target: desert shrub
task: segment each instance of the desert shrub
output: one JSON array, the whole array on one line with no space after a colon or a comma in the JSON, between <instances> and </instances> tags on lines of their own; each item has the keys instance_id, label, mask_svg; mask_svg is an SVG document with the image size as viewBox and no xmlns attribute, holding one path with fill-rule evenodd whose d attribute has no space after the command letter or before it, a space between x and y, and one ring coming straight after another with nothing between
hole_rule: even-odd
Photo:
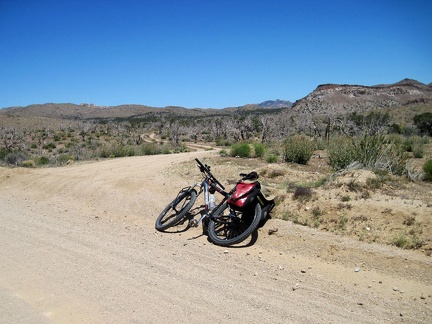
<instances>
[{"instance_id":1,"label":"desert shrub","mask_svg":"<svg viewBox=\"0 0 432 324\"><path fill-rule=\"evenodd\" d=\"M383 146L386 142L385 136L380 135L376 135L372 136L365 136L358 139L354 142L354 147L356 159L360 162L366 166L374 166L380 158L382 154L382 150Z\"/></svg>"},{"instance_id":2,"label":"desert shrub","mask_svg":"<svg viewBox=\"0 0 432 324\"><path fill-rule=\"evenodd\" d=\"M424 173L425 171L425 175L424 179L427 181L432 181L432 159L429 159L424 163L423 168Z\"/></svg>"},{"instance_id":3,"label":"desert shrub","mask_svg":"<svg viewBox=\"0 0 432 324\"><path fill-rule=\"evenodd\" d=\"M140 153L143 155L153 155L160 154L161 152L161 147L154 143L146 143L140 146Z\"/></svg>"},{"instance_id":4,"label":"desert shrub","mask_svg":"<svg viewBox=\"0 0 432 324\"><path fill-rule=\"evenodd\" d=\"M265 156L265 161L268 163L276 163L278 160L278 155L277 155L273 153L269 154Z\"/></svg>"},{"instance_id":5,"label":"desert shrub","mask_svg":"<svg viewBox=\"0 0 432 324\"><path fill-rule=\"evenodd\" d=\"M357 192L361 191L362 187L359 183L354 180L352 180L347 183L348 190L353 192Z\"/></svg>"},{"instance_id":6,"label":"desert shrub","mask_svg":"<svg viewBox=\"0 0 432 324\"><path fill-rule=\"evenodd\" d=\"M97 152L96 156L103 158L108 158L112 156L109 154L111 154L108 146L104 146Z\"/></svg>"},{"instance_id":7,"label":"desert shrub","mask_svg":"<svg viewBox=\"0 0 432 324\"><path fill-rule=\"evenodd\" d=\"M6 148L2 147L1 149L0 147L0 160L3 160L10 151L9 152Z\"/></svg>"},{"instance_id":8,"label":"desert shrub","mask_svg":"<svg viewBox=\"0 0 432 324\"><path fill-rule=\"evenodd\" d=\"M383 146L381 154L377 160L376 160L374 165L365 165L373 169L385 170L393 174L401 176L406 174L406 170L407 162L409 158L408 153L404 152L401 146L393 143L388 144Z\"/></svg>"},{"instance_id":9,"label":"desert shrub","mask_svg":"<svg viewBox=\"0 0 432 324\"><path fill-rule=\"evenodd\" d=\"M356 156L353 142L352 138L340 136L336 136L331 138L328 144L327 149L328 154L329 158L329 165L335 170L340 170L346 168L350 164L356 160Z\"/></svg>"},{"instance_id":10,"label":"desert shrub","mask_svg":"<svg viewBox=\"0 0 432 324\"><path fill-rule=\"evenodd\" d=\"M103 158L122 157L130 156L134 156L135 152L133 148L131 147L126 146L122 144L115 144L111 146L103 146L99 152L99 156Z\"/></svg>"},{"instance_id":11,"label":"desert shrub","mask_svg":"<svg viewBox=\"0 0 432 324\"><path fill-rule=\"evenodd\" d=\"M428 139L426 137L416 136L409 136L403 138L402 144L404 148L407 152L414 152L418 147L423 148L424 144L426 144L428 143Z\"/></svg>"},{"instance_id":12,"label":"desert shrub","mask_svg":"<svg viewBox=\"0 0 432 324\"><path fill-rule=\"evenodd\" d=\"M302 201L303 202L308 201L311 199L313 191L310 188L306 187L297 187L294 192L293 195L293 199Z\"/></svg>"},{"instance_id":13,"label":"desert shrub","mask_svg":"<svg viewBox=\"0 0 432 324\"><path fill-rule=\"evenodd\" d=\"M405 137L403 143L403 147L406 152L412 152L414 143L414 140L412 136L408 136L410 137Z\"/></svg>"},{"instance_id":14,"label":"desert shrub","mask_svg":"<svg viewBox=\"0 0 432 324\"><path fill-rule=\"evenodd\" d=\"M312 156L315 148L315 144L305 136L295 135L296 136L291 136L286 139L284 144L284 148L283 159L285 162L289 162L301 164L307 164Z\"/></svg>"},{"instance_id":15,"label":"desert shrub","mask_svg":"<svg viewBox=\"0 0 432 324\"><path fill-rule=\"evenodd\" d=\"M4 159L5 163L10 165L19 166L21 165L23 161L27 160L27 156L24 152L20 151L16 151L18 152L12 152L7 154Z\"/></svg>"},{"instance_id":16,"label":"desert shrub","mask_svg":"<svg viewBox=\"0 0 432 324\"><path fill-rule=\"evenodd\" d=\"M223 149L219 151L219 155L223 157L225 157L229 156L229 155L227 151L228 150Z\"/></svg>"},{"instance_id":17,"label":"desert shrub","mask_svg":"<svg viewBox=\"0 0 432 324\"><path fill-rule=\"evenodd\" d=\"M161 154L170 154L172 153L169 146L165 145L162 145L161 148Z\"/></svg>"},{"instance_id":18,"label":"desert shrub","mask_svg":"<svg viewBox=\"0 0 432 324\"><path fill-rule=\"evenodd\" d=\"M319 150L325 150L327 146L327 144L326 140L322 138L319 138L315 140L316 149Z\"/></svg>"},{"instance_id":19,"label":"desert shrub","mask_svg":"<svg viewBox=\"0 0 432 324\"><path fill-rule=\"evenodd\" d=\"M414 158L422 158L424 155L424 145L421 143L415 143L412 148L412 150Z\"/></svg>"},{"instance_id":20,"label":"desert shrub","mask_svg":"<svg viewBox=\"0 0 432 324\"><path fill-rule=\"evenodd\" d=\"M54 143L51 142L46 144L43 146L44 149L51 150L57 147L56 146Z\"/></svg>"},{"instance_id":21,"label":"desert shrub","mask_svg":"<svg viewBox=\"0 0 432 324\"><path fill-rule=\"evenodd\" d=\"M403 130L401 125L394 123L390 125L389 124L389 128L388 130L390 134L401 134Z\"/></svg>"},{"instance_id":22,"label":"desert shrub","mask_svg":"<svg viewBox=\"0 0 432 324\"><path fill-rule=\"evenodd\" d=\"M215 141L217 146L228 146L232 145L232 142L228 139L226 139L222 137L217 137Z\"/></svg>"},{"instance_id":23,"label":"desert shrub","mask_svg":"<svg viewBox=\"0 0 432 324\"><path fill-rule=\"evenodd\" d=\"M32 160L27 160L23 161L21 165L24 167L30 168L35 167L35 162Z\"/></svg>"},{"instance_id":24,"label":"desert shrub","mask_svg":"<svg viewBox=\"0 0 432 324\"><path fill-rule=\"evenodd\" d=\"M264 145L265 144L259 143L254 143L253 145L254 149L254 153L255 157L260 158L262 158L264 156L266 149Z\"/></svg>"},{"instance_id":25,"label":"desert shrub","mask_svg":"<svg viewBox=\"0 0 432 324\"><path fill-rule=\"evenodd\" d=\"M83 144L79 145L75 145L70 147L68 153L72 156L75 161L78 161L83 160L81 161L87 160L92 158L96 158L100 157L99 155L99 151L95 149L96 150L90 150Z\"/></svg>"},{"instance_id":26,"label":"desert shrub","mask_svg":"<svg viewBox=\"0 0 432 324\"><path fill-rule=\"evenodd\" d=\"M427 112L419 115L414 116L413 121L414 119L414 123L422 135L423 134L431 136L432 136L432 114L431 112Z\"/></svg>"},{"instance_id":27,"label":"desert shrub","mask_svg":"<svg viewBox=\"0 0 432 324\"><path fill-rule=\"evenodd\" d=\"M50 161L48 157L44 156L40 156L36 159L36 163L39 167L40 166L44 165L49 164Z\"/></svg>"},{"instance_id":28,"label":"desert shrub","mask_svg":"<svg viewBox=\"0 0 432 324\"><path fill-rule=\"evenodd\" d=\"M67 163L69 161L74 160L74 157L72 155L68 154L59 154L56 158L56 163L61 165Z\"/></svg>"},{"instance_id":29,"label":"desert shrub","mask_svg":"<svg viewBox=\"0 0 432 324\"><path fill-rule=\"evenodd\" d=\"M398 134L390 134L386 136L387 141L390 142L399 144L403 144L405 140L405 139L402 135Z\"/></svg>"},{"instance_id":30,"label":"desert shrub","mask_svg":"<svg viewBox=\"0 0 432 324\"><path fill-rule=\"evenodd\" d=\"M249 158L251 154L251 148L249 144L247 143L236 143L231 145L230 154L230 156L234 157Z\"/></svg>"},{"instance_id":31,"label":"desert shrub","mask_svg":"<svg viewBox=\"0 0 432 324\"><path fill-rule=\"evenodd\" d=\"M417 249L423 246L424 244L424 240L422 240L420 236L415 231L412 231L408 232L400 232L393 237L390 241L390 245L391 244L403 249Z\"/></svg>"},{"instance_id":32,"label":"desert shrub","mask_svg":"<svg viewBox=\"0 0 432 324\"><path fill-rule=\"evenodd\" d=\"M397 175L401 175L405 173L406 163L409 157L404 151L403 145L391 142L389 143L385 136L378 135L366 135L362 137L354 138L346 137L332 138L328 146L329 163L334 170L340 170L345 168L353 162L360 162L365 168L372 169L385 170Z\"/></svg>"},{"instance_id":33,"label":"desert shrub","mask_svg":"<svg viewBox=\"0 0 432 324\"><path fill-rule=\"evenodd\" d=\"M411 136L416 134L417 133L417 129L415 127L409 126L404 126L402 130L402 134L405 136Z\"/></svg>"},{"instance_id":34,"label":"desert shrub","mask_svg":"<svg viewBox=\"0 0 432 324\"><path fill-rule=\"evenodd\" d=\"M189 151L186 145L182 144L178 144L174 146L172 150L175 153L187 152Z\"/></svg>"},{"instance_id":35,"label":"desert shrub","mask_svg":"<svg viewBox=\"0 0 432 324\"><path fill-rule=\"evenodd\" d=\"M265 169L261 171L261 174L267 178L272 179L280 176L284 176L286 173L287 172L281 169Z\"/></svg>"}]
</instances>

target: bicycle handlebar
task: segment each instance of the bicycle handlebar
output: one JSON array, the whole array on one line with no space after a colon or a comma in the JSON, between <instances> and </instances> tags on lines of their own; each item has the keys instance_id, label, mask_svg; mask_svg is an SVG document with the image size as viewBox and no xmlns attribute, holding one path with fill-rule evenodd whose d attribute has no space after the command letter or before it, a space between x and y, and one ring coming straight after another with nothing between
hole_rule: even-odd
<instances>
[{"instance_id":1,"label":"bicycle handlebar","mask_svg":"<svg viewBox=\"0 0 432 324\"><path fill-rule=\"evenodd\" d=\"M201 161L197 158L195 158L196 162L197 162L201 172L202 172L208 175L216 184L222 188L222 190L225 190L225 188L213 175L210 170L210 167L207 165L203 165Z\"/></svg>"}]
</instances>

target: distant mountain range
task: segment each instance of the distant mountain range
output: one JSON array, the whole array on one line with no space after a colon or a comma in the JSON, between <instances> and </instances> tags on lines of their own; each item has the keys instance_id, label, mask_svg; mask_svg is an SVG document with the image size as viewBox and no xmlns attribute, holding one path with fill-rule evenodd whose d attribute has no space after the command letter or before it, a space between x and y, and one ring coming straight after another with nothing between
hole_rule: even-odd
<instances>
[{"instance_id":1,"label":"distant mountain range","mask_svg":"<svg viewBox=\"0 0 432 324\"><path fill-rule=\"evenodd\" d=\"M257 104L250 104L235 108L215 109L204 109L200 108L190 109L172 106L160 108L137 105L124 105L108 107L97 106L90 104L53 103L41 104L36 104L25 107L13 107L0 109L0 115L12 117L38 117L80 120L91 119L118 118L140 118L152 116L164 116L203 117L215 115L246 114L255 113L264 113L269 110L284 114L292 114L293 118L307 118L311 115L316 116L329 116L354 112L360 113L380 109L386 109L416 104L424 104L432 107L432 83L427 85L411 79L405 79L394 84L369 86L340 84L326 84L320 85L310 94L294 103L286 100L270 100Z\"/></svg>"}]
</instances>

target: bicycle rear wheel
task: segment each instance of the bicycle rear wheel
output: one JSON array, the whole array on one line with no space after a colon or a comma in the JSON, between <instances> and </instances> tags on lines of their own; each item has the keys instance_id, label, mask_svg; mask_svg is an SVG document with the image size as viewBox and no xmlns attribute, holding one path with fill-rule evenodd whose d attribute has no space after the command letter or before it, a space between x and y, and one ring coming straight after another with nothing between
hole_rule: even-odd
<instances>
[{"instance_id":1,"label":"bicycle rear wheel","mask_svg":"<svg viewBox=\"0 0 432 324\"><path fill-rule=\"evenodd\" d=\"M193 190L181 192L171 203L170 202L160 214L156 220L155 225L156 230L163 231L179 223L191 208L195 202L197 197L197 191Z\"/></svg>"},{"instance_id":2,"label":"bicycle rear wheel","mask_svg":"<svg viewBox=\"0 0 432 324\"><path fill-rule=\"evenodd\" d=\"M237 211L233 209L225 202L214 214L214 220L210 218L208 229L208 234L210 239L215 245L226 246L237 244L245 240L258 227L261 217L261 207L259 203L242 211Z\"/></svg>"}]
</instances>

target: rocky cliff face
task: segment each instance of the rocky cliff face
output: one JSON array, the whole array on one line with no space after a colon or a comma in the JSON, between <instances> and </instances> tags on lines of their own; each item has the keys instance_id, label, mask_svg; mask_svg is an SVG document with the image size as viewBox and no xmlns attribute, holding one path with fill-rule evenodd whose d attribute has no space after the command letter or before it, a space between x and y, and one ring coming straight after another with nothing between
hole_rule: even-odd
<instances>
[{"instance_id":1,"label":"rocky cliff face","mask_svg":"<svg viewBox=\"0 0 432 324\"><path fill-rule=\"evenodd\" d=\"M352 112L365 112L382 108L397 107L419 102L432 103L432 86L423 84L417 81L409 79L405 79L394 84L372 86L328 84L320 85L311 93L307 96L295 102L292 109L298 111L308 111L315 114L342 114Z\"/></svg>"}]
</instances>

